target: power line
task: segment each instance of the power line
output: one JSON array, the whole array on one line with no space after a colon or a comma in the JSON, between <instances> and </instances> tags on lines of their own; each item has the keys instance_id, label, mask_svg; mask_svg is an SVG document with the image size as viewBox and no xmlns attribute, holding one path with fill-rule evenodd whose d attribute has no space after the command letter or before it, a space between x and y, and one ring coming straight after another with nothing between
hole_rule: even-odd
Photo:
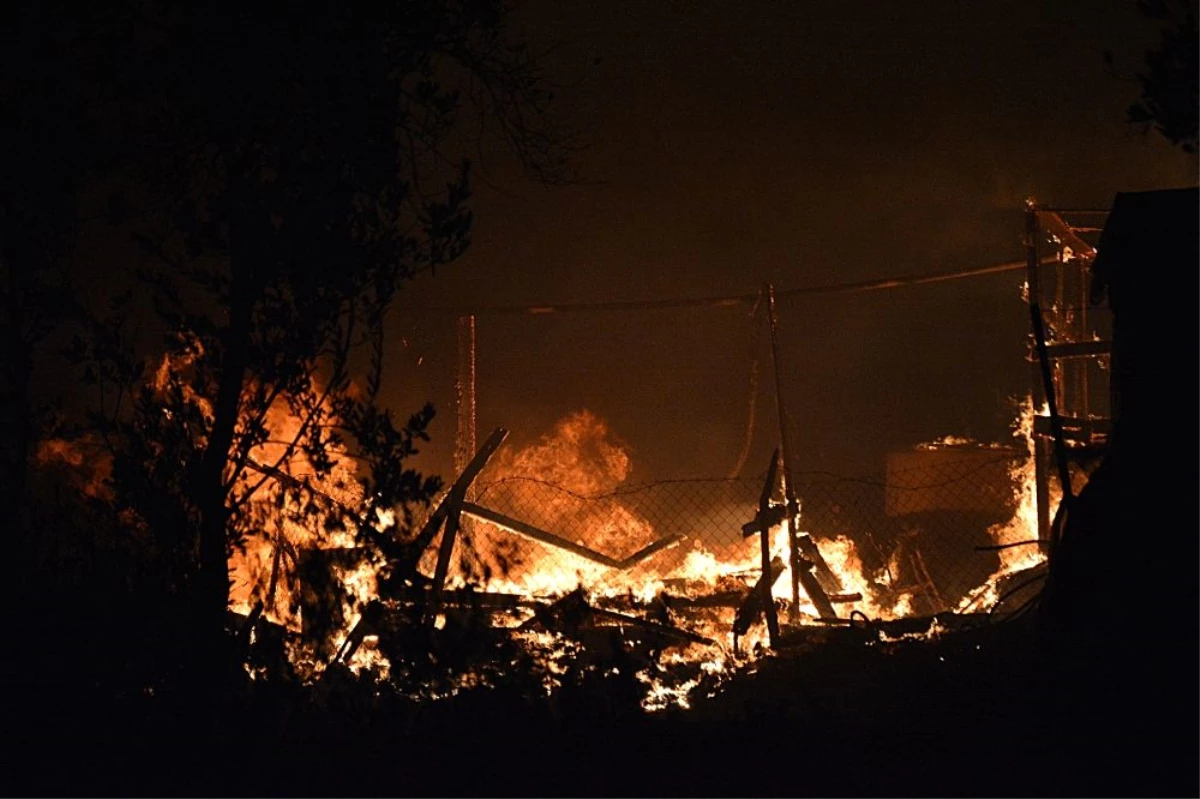
<instances>
[{"instance_id":1,"label":"power line","mask_svg":"<svg viewBox=\"0 0 1200 799\"><path fill-rule=\"evenodd\" d=\"M451 313L461 315L543 315L561 313L650 310L693 308L728 308L753 305L760 295L756 293L730 296L611 302L594 302L550 304L453 306L427 306L423 308L408 306L405 310ZM952 270L863 281L822 285L781 290L775 292L778 298L821 295L861 293L917 285L942 282L986 275L1018 271L1026 268L1026 261L1016 261L1002 264L962 270Z\"/></svg>"}]
</instances>

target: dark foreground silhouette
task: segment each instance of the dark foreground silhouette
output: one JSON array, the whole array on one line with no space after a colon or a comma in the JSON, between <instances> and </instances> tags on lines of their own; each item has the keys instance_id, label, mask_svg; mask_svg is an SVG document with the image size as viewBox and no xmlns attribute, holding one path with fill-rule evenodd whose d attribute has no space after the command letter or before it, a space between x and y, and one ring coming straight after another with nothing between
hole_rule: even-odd
<instances>
[{"instance_id":1,"label":"dark foreground silhouette","mask_svg":"<svg viewBox=\"0 0 1200 799\"><path fill-rule=\"evenodd\" d=\"M351 681L301 689L262 682L206 698L182 692L112 696L83 678L66 685L62 674L88 674L86 649L58 648L70 660L15 693L5 753L7 793L42 795L504 795L583 795L1194 796L1197 792L1197 727L1177 727L1171 719L1195 713L1195 696L1180 698L1180 707L1134 703L1125 687L1089 685L1090 714L1055 698L1056 686L1037 651L1031 614L1019 621L987 626L931 641L887 647L845 637L808 652L783 655L729 684L721 695L684 712L640 714L623 677L598 678L548 699L534 699L515 687L470 691L432 704L374 697ZM1137 695L1155 702L1154 690Z\"/></svg>"}]
</instances>

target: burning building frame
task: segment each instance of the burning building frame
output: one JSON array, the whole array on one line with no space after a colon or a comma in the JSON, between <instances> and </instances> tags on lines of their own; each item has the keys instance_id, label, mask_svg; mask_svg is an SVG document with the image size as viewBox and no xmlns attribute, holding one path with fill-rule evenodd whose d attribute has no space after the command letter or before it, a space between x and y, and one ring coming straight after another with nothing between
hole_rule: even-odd
<instances>
[{"instance_id":1,"label":"burning building frame","mask_svg":"<svg viewBox=\"0 0 1200 799\"><path fill-rule=\"evenodd\" d=\"M960 275L1026 269L1034 321L1033 364L1040 380L1048 363L1050 382L1039 383L1014 424L1014 444L986 444L950 437L889 457L883 480L839 479L789 468L788 413L778 388L781 365L772 287L753 299L767 311L776 379L777 450L759 476L628 485L629 455L595 414L580 412L561 419L552 432L526 447L504 448L509 431L499 427L479 446L476 437L476 319L458 318L456 478L423 520L416 519L409 538L372 555L353 546L319 544L285 558L269 555L269 593L251 588L235 606L247 642L273 627L272 641L285 642L291 666L308 679L336 666L387 676L414 633L425 642L469 630L481 638L517 643L541 657L551 687L564 659L588 648L631 660L646 692L645 708L687 703L691 690L711 689L763 652L804 646L839 633L881 643L978 624L1003 604L1024 611L1046 573L1050 522L1062 492L1049 475L1054 454L1072 446L1073 481L1086 480L1089 461L1103 444L1103 395L1104 342L1095 335L1097 314L1078 309L1092 254L1082 239L1100 226L1067 221L1068 213L1030 208L1030 260ZM299 596L288 619L269 610L288 591ZM454 692L443 683L431 696Z\"/></svg>"},{"instance_id":2,"label":"burning building frame","mask_svg":"<svg viewBox=\"0 0 1200 799\"><path fill-rule=\"evenodd\" d=\"M1056 480L1060 491L1075 494L1106 453L1113 418L1112 347L1112 311L1091 302L1092 267L1097 255L1096 242L1103 230L1109 211L1041 208L1031 201L1026 208L1027 287L1032 329L1030 361L1034 371L1032 382L1034 407L1040 408L1033 430L1038 513L1037 536L1049 548L1058 534L1052 525L1050 494L1052 482Z\"/></svg>"}]
</instances>

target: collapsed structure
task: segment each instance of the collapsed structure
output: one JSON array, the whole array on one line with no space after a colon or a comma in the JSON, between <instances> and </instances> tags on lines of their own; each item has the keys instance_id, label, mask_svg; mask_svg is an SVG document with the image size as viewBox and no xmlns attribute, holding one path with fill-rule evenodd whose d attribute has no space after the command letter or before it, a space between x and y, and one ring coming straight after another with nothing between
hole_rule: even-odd
<instances>
[{"instance_id":1,"label":"collapsed structure","mask_svg":"<svg viewBox=\"0 0 1200 799\"><path fill-rule=\"evenodd\" d=\"M1073 212L1032 207L1027 210L1027 276L1032 329L1033 399L1021 416L1015 447L948 440L890 457L877 522L856 530L837 525L826 507L808 506L813 486L801 486L788 473L786 425L779 426L783 452L776 451L761 482L726 503L740 514L740 543L714 548L710 521L687 519L684 532L660 529L614 490L625 474L574 490L543 479L534 459L525 470L480 483L509 433L498 428L477 448L474 430L474 320L460 319L458 475L416 532L380 562L348 548L311 550L301 557L301 630L276 628L275 638L296 638L311 675L339 662L358 669L386 665L387 638L402 638L414 629L437 631L459 624L466 615L501 636L543 636L617 650L636 648L648 659L705 666L711 672L724 671L739 657L767 647L779 649L811 639L811 630L869 630L873 639L968 623L1019 592L1025 599L1036 593L1057 534L1054 510L1060 496L1070 500L1103 454L1111 428L1107 376L1111 367L1110 325L1102 312L1087 306L1087 290L1104 212ZM948 534L964 540L963 529L976 527L974 545L949 570L929 563L927 530L949 519ZM265 604L246 605L244 630L264 629ZM574 436L596 435L596 420L584 416Z\"/></svg>"}]
</instances>

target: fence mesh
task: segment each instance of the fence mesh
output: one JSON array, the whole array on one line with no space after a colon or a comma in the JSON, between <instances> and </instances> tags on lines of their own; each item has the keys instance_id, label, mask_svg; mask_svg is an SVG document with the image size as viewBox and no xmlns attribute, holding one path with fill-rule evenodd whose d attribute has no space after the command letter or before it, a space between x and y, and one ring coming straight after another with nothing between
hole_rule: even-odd
<instances>
[{"instance_id":1,"label":"fence mesh","mask_svg":"<svg viewBox=\"0 0 1200 799\"><path fill-rule=\"evenodd\" d=\"M560 538L565 544L537 540L510 527L475 518L464 527L457 574L490 590L554 596L580 585L594 592L627 592L646 598L661 592L694 597L748 588L761 574L759 541L741 530L756 514L766 475L753 478L666 480L589 495L532 475L511 475L489 480L486 471L476 486L475 502L488 510ZM864 594L861 601L844 603L838 614L844 618L853 610L891 616L925 615L969 607L972 599L1004 565L1004 554L993 545L1037 537L1020 512L1028 463L1025 451L995 448L920 450L892 460L885 478L848 478L816 471L792 475L801 505L800 529L810 534L848 592ZM621 563L603 563L567 547L572 545ZM637 554L666 539L672 544L638 559ZM776 553L785 556L781 536L774 541ZM1017 547L1025 557L1037 547Z\"/></svg>"},{"instance_id":2,"label":"fence mesh","mask_svg":"<svg viewBox=\"0 0 1200 799\"><path fill-rule=\"evenodd\" d=\"M451 571L452 579L494 591L555 598L580 585L600 595L744 596L763 572L759 536L742 534L758 510L768 458L786 428L794 446L789 471L801 506L799 528L810 536L842 584L836 612L891 618L987 608L1003 590L1006 576L1039 565L1038 501L1045 519L1054 502L1034 477L1031 408L1022 435L1008 438L1039 377L1031 368L1024 260L956 280L883 282L779 296L777 328L769 324L767 293L725 301L490 309L458 344L458 371L436 381L459 388L459 469L469 454L462 442L501 426L513 435L473 485L469 500L484 512L466 515ZM1080 304L1079 285L1058 279L1069 270L1057 269L1041 286L1056 297L1047 307L1057 313L1067 292ZM1062 266L1064 234L1052 232L1037 252ZM770 532L772 552L788 559L786 536ZM791 597L790 576L773 590L782 605Z\"/></svg>"}]
</instances>

